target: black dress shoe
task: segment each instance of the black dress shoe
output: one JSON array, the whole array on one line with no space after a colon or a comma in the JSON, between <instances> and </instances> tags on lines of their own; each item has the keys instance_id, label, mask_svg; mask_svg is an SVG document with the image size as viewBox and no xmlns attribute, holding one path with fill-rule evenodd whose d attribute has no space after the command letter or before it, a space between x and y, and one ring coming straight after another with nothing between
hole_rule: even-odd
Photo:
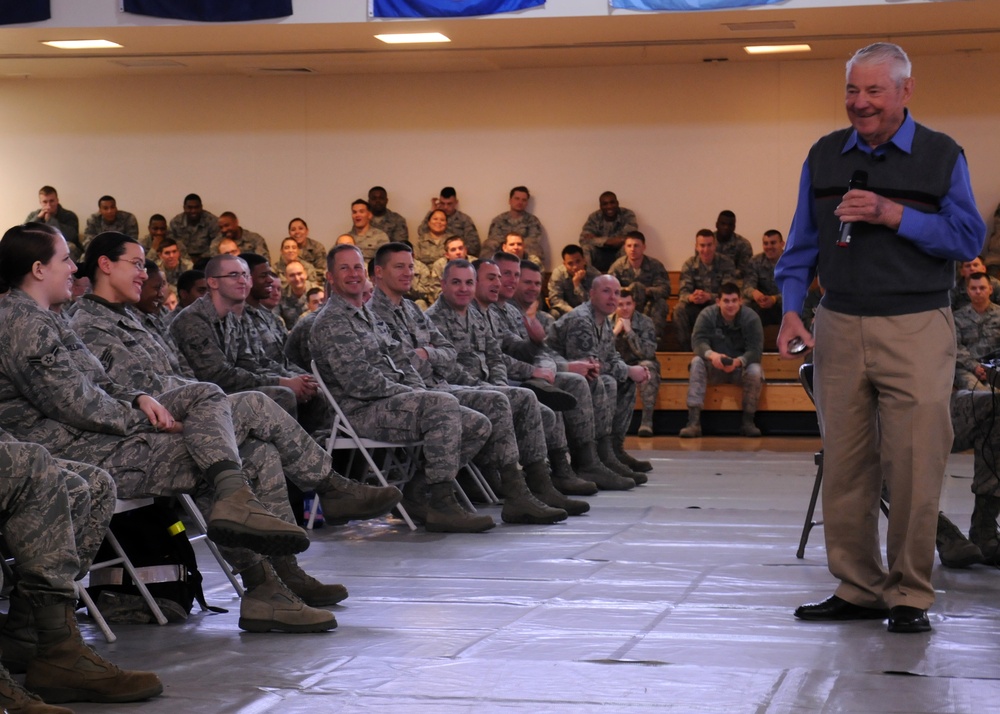
<instances>
[{"instance_id":1,"label":"black dress shoe","mask_svg":"<svg viewBox=\"0 0 1000 714\"><path fill-rule=\"evenodd\" d=\"M887 631L895 633L912 633L927 632L932 629L925 610L908 606L894 606L890 611Z\"/></svg>"},{"instance_id":2,"label":"black dress shoe","mask_svg":"<svg viewBox=\"0 0 1000 714\"><path fill-rule=\"evenodd\" d=\"M856 605L840 598L835 594L821 602L806 604L797 608L794 614L799 619L811 621L839 621L862 620L885 619L889 614L889 610L884 608L874 608Z\"/></svg>"}]
</instances>

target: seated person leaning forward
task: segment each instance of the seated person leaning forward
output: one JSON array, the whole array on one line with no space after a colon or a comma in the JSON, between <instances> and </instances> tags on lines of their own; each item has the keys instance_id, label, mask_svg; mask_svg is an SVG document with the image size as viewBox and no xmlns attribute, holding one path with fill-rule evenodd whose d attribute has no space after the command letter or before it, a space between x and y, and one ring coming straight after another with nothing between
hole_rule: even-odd
<instances>
[{"instance_id":1,"label":"seated person leaning forward","mask_svg":"<svg viewBox=\"0 0 1000 714\"><path fill-rule=\"evenodd\" d=\"M699 314L692 336L692 343L695 354L691 361L689 390L687 395L688 423L679 433L682 438L701 437L701 413L708 384L727 383L739 383L743 386L741 435L757 438L762 434L753 422L764 378L760 362L763 346L763 331L760 319L756 313L742 305L739 287L735 283L727 282L722 285L715 305L708 307Z\"/></svg>"}]
</instances>

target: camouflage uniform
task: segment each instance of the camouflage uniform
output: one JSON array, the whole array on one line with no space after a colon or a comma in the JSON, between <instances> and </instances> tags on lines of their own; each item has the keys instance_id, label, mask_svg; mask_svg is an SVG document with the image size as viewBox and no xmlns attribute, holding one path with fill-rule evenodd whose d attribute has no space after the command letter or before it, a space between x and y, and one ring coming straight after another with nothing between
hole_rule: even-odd
<instances>
[{"instance_id":1,"label":"camouflage uniform","mask_svg":"<svg viewBox=\"0 0 1000 714\"><path fill-rule=\"evenodd\" d=\"M311 238L307 238L305 245L299 245L299 259L308 267L313 269L318 280L322 282L327 268L326 257L328 250L323 244ZM277 272L283 275L283 269ZM282 264L282 259L278 261Z\"/></svg>"},{"instance_id":2,"label":"camouflage uniform","mask_svg":"<svg viewBox=\"0 0 1000 714\"><path fill-rule=\"evenodd\" d=\"M615 276L623 287L632 286L637 311L651 318L658 339L666 329L669 307L667 301L671 294L672 288L669 275L663 263L656 259L644 255L639 271L633 268L627 256L623 256L614 262L608 270L608 274Z\"/></svg>"},{"instance_id":3,"label":"camouflage uniform","mask_svg":"<svg viewBox=\"0 0 1000 714\"><path fill-rule=\"evenodd\" d=\"M182 246L182 253L185 252L194 261L203 256L211 255L210 246L220 235L217 217L208 211L203 211L197 223L193 225L188 224L186 214L182 212L171 219L168 229L168 234Z\"/></svg>"},{"instance_id":4,"label":"camouflage uniform","mask_svg":"<svg viewBox=\"0 0 1000 714\"><path fill-rule=\"evenodd\" d=\"M445 244L448 238L453 236L449 233L445 233L439 241L428 231L418 232L417 240L413 247L413 253L414 261L421 263L429 268L440 259L445 259Z\"/></svg>"},{"instance_id":5,"label":"camouflage uniform","mask_svg":"<svg viewBox=\"0 0 1000 714\"><path fill-rule=\"evenodd\" d=\"M281 365L268 358L254 338L255 334L248 317L230 312L220 318L209 295L205 295L181 311L171 322L170 331L191 367L197 379L216 384L228 393L254 389L262 391L272 397L289 413L296 414L296 398L291 389L278 385L281 379L298 375L288 371Z\"/></svg>"},{"instance_id":6,"label":"camouflage uniform","mask_svg":"<svg viewBox=\"0 0 1000 714\"><path fill-rule=\"evenodd\" d=\"M256 334L256 341L260 346L265 355L275 362L282 364L288 369L295 372L299 372L298 368L291 368L286 359L284 349L288 334L288 329L282 319L272 311L260 305L254 306L247 303L244 307L244 314L248 319Z\"/></svg>"},{"instance_id":7,"label":"camouflage uniform","mask_svg":"<svg viewBox=\"0 0 1000 714\"><path fill-rule=\"evenodd\" d=\"M503 391L474 386L466 387L449 384L447 377L452 372L457 356L456 349L414 302L404 298L397 307L380 289L376 290L369 305L375 314L383 320L403 347L412 365L429 388L452 394L464 406L483 414L492 423L492 432L486 444L474 460L480 468L501 471L506 467L516 466L522 456L515 435L519 433L513 421L512 404ZM424 349L429 357L425 360L414 351L418 348ZM528 456L537 460L544 459L544 454L529 453ZM540 430L540 421L531 425Z\"/></svg>"},{"instance_id":8,"label":"camouflage uniform","mask_svg":"<svg viewBox=\"0 0 1000 714\"><path fill-rule=\"evenodd\" d=\"M735 267L731 259L717 253L711 265L704 264L697 255L686 260L681 269L678 297L679 301L674 311L673 320L676 326L679 340L684 351L691 348L691 335L694 323L701 311L713 304L718 297L723 283L736 282ZM699 288L711 294L712 300L700 305L689 302L690 295Z\"/></svg>"},{"instance_id":9,"label":"camouflage uniform","mask_svg":"<svg viewBox=\"0 0 1000 714\"><path fill-rule=\"evenodd\" d=\"M194 379L194 373L186 359L181 353L174 339L169 330L168 322L174 314L161 309L161 313L155 315L142 313L134 308L129 308L130 313L138 319L146 330L166 353L173 372L189 379Z\"/></svg>"},{"instance_id":10,"label":"camouflage uniform","mask_svg":"<svg viewBox=\"0 0 1000 714\"><path fill-rule=\"evenodd\" d=\"M657 338L652 320L636 310L631 319L631 332L621 331L615 338L615 347L627 365L642 365L649 371L650 377L639 389L643 406L644 422L647 411L650 417L655 406L661 382L660 364L656 358ZM612 316L612 325L617 324L617 316Z\"/></svg>"},{"instance_id":11,"label":"camouflage uniform","mask_svg":"<svg viewBox=\"0 0 1000 714\"><path fill-rule=\"evenodd\" d=\"M255 493L269 511L290 523L295 523L288 499L286 477L302 489L323 492L330 489L329 478L334 472L328 455L288 414L263 393L251 391L231 395L227 398L231 411L229 427L237 444L245 472ZM218 387L185 379L172 370L167 353L150 333L130 317L131 311L89 298L75 317L73 325L88 348L97 356L110 379L119 384L141 390L161 400L178 393L195 389L222 394ZM245 549L224 548L224 552L228 561L238 569L244 569L259 561L261 557ZM211 495L207 488L199 488L197 501L207 516L211 506Z\"/></svg>"},{"instance_id":12,"label":"camouflage uniform","mask_svg":"<svg viewBox=\"0 0 1000 714\"><path fill-rule=\"evenodd\" d=\"M45 223L50 226L59 230L74 252L72 257L77 260L82 254L79 232L79 220L75 213L66 209L60 204L54 216L50 217ZM26 217L25 222L37 222L42 209L36 209Z\"/></svg>"},{"instance_id":13,"label":"camouflage uniform","mask_svg":"<svg viewBox=\"0 0 1000 714\"><path fill-rule=\"evenodd\" d=\"M115 489L110 477L102 471L104 487L100 492L91 492L82 478L67 470L40 445L16 442L7 435L1 435L0 447L0 529L14 559L18 579L16 592L34 607L76 599L75 582L85 573L107 529L115 503ZM85 500L73 499L71 491L87 495Z\"/></svg>"},{"instance_id":14,"label":"camouflage uniform","mask_svg":"<svg viewBox=\"0 0 1000 714\"><path fill-rule=\"evenodd\" d=\"M309 337L309 347L322 378L356 430L365 437L393 441L423 441L424 472L428 484L442 483L454 479L460 467L472 459L483 447L492 432L489 421L480 414L461 406L453 396L428 390L410 364L399 342L392 338L389 328L365 306L356 307L334 293L317 314Z\"/></svg>"},{"instance_id":15,"label":"camouflage uniform","mask_svg":"<svg viewBox=\"0 0 1000 714\"><path fill-rule=\"evenodd\" d=\"M154 259L164 276L164 281L176 288L178 280L181 274L193 268L192 260L182 255L176 268L170 269L165 268L162 261L159 256Z\"/></svg>"},{"instance_id":16,"label":"camouflage uniform","mask_svg":"<svg viewBox=\"0 0 1000 714\"><path fill-rule=\"evenodd\" d=\"M414 275L411 290L405 297L416 302L419 307L424 310L440 296L440 280L435 280L430 269L423 262L414 261Z\"/></svg>"},{"instance_id":17,"label":"camouflage uniform","mask_svg":"<svg viewBox=\"0 0 1000 714\"><path fill-rule=\"evenodd\" d=\"M518 233L524 238L525 254L528 259L544 267L544 253L542 247L543 228L538 218L526 210L520 217L514 218L509 210L495 217L491 222L488 233L488 237L482 248L485 255L489 256L499 250L509 233Z\"/></svg>"},{"instance_id":18,"label":"camouflage uniform","mask_svg":"<svg viewBox=\"0 0 1000 714\"><path fill-rule=\"evenodd\" d=\"M782 299L781 292L774 279L775 262L770 261L764 253L759 253L752 257L743 272L743 292L744 305L757 313L764 325L780 325L782 318ZM776 296L776 302L770 309L761 309L753 298L753 290L758 290L768 296Z\"/></svg>"},{"instance_id":19,"label":"camouflage uniform","mask_svg":"<svg viewBox=\"0 0 1000 714\"><path fill-rule=\"evenodd\" d=\"M635 403L636 383L628 377L628 367L615 348L613 329L609 319L598 321L589 301L556 321L549 335L550 346L569 360L578 360L593 357L599 361L601 368L600 380L603 384L610 403L615 405L610 434L616 441L624 439Z\"/></svg>"},{"instance_id":20,"label":"camouflage uniform","mask_svg":"<svg viewBox=\"0 0 1000 714\"><path fill-rule=\"evenodd\" d=\"M550 314L557 318L571 311L578 306L589 300L589 292L594 279L601 275L600 271L587 263L586 268L586 275L580 286L576 286L564 265L557 266L552 272L548 284L548 293L547 300Z\"/></svg>"},{"instance_id":21,"label":"camouflage uniform","mask_svg":"<svg viewBox=\"0 0 1000 714\"><path fill-rule=\"evenodd\" d=\"M300 252L300 257L297 259L303 266L305 270L307 281L313 285L322 285L325 278L325 267L321 273L314 265L304 261ZM273 267L279 277L281 288L286 289L288 284L286 274L287 265L283 256L281 256Z\"/></svg>"},{"instance_id":22,"label":"camouflage uniform","mask_svg":"<svg viewBox=\"0 0 1000 714\"><path fill-rule=\"evenodd\" d=\"M366 263L374 258L375 253L380 246L389 242L389 236L383 231L370 225L364 235L359 234L356 227L352 227L348 234L354 237L356 246L362 253Z\"/></svg>"},{"instance_id":23,"label":"camouflage uniform","mask_svg":"<svg viewBox=\"0 0 1000 714\"><path fill-rule=\"evenodd\" d=\"M687 400L687 407L703 407L707 385L721 383L740 383L743 387L743 412L756 412L764 377L760 362L763 346L763 332L759 316L742 306L732 322L726 322L718 305L711 305L700 314L695 324L692 340L695 355L690 364L690 379ZM718 352L734 358L740 358L744 365L728 373L715 369L706 355L710 351Z\"/></svg>"},{"instance_id":24,"label":"camouflage uniform","mask_svg":"<svg viewBox=\"0 0 1000 714\"><path fill-rule=\"evenodd\" d=\"M241 227L239 227L239 237L233 239L238 247L240 253L253 253L265 257L270 263L270 254L265 239L259 234ZM209 255L217 255L219 246L224 236L220 234L210 243Z\"/></svg>"},{"instance_id":25,"label":"camouflage uniform","mask_svg":"<svg viewBox=\"0 0 1000 714\"><path fill-rule=\"evenodd\" d=\"M604 247L608 238L615 237L623 237L629 232L639 230L635 214L631 209L620 208L617 217L612 221L607 221L601 209L590 214L581 231L580 244L586 255L588 264L592 265L601 272L605 271L622 253L621 249Z\"/></svg>"},{"instance_id":26,"label":"camouflage uniform","mask_svg":"<svg viewBox=\"0 0 1000 714\"><path fill-rule=\"evenodd\" d=\"M317 313L311 312L302 316L291 329L285 342L284 353L288 361L306 371L311 371L312 356L309 350L309 337L311 328Z\"/></svg>"},{"instance_id":27,"label":"camouflage uniform","mask_svg":"<svg viewBox=\"0 0 1000 714\"><path fill-rule=\"evenodd\" d=\"M407 224L405 218L398 213L387 209L383 215L379 216L372 215L370 225L382 231L387 234L391 242L398 242L409 241L409 234Z\"/></svg>"},{"instance_id":28,"label":"camouflage uniform","mask_svg":"<svg viewBox=\"0 0 1000 714\"><path fill-rule=\"evenodd\" d=\"M988 391L961 389L952 393L950 405L951 417L954 433L953 452L963 451L971 449L974 451L974 473L971 491L978 496L1000 497L1000 476L997 469L996 455L1000 453L1000 430L994 423L993 415L998 406L994 395Z\"/></svg>"},{"instance_id":29,"label":"camouflage uniform","mask_svg":"<svg viewBox=\"0 0 1000 714\"><path fill-rule=\"evenodd\" d=\"M979 381L974 372L981 359L1000 351L1000 307L990 302L984 314L978 314L970 304L954 312L954 319L957 343L957 354L954 386L960 389L991 389L990 385Z\"/></svg>"},{"instance_id":30,"label":"camouflage uniform","mask_svg":"<svg viewBox=\"0 0 1000 714\"><path fill-rule=\"evenodd\" d=\"M120 498L157 496L193 490L203 471L222 463L242 468L237 444L228 426L232 421L229 403L224 394L211 384L189 385L164 393L158 401L184 426L181 434L159 433L144 414L132 405L144 392L112 382L97 359L57 315L42 308L18 288L0 300L0 424L17 439L45 445L55 457L66 455L107 470L116 481Z\"/></svg>"},{"instance_id":31,"label":"camouflage uniform","mask_svg":"<svg viewBox=\"0 0 1000 714\"><path fill-rule=\"evenodd\" d=\"M584 442L609 434L612 414L609 410L606 393L602 385L593 390L586 378L579 374L568 371L567 360L547 345L535 345L529 338L522 311L512 301L496 302L487 313L501 342L501 347L510 360L518 360L517 355L531 359L533 365L553 370L555 374L554 386L573 395L577 402L576 408L552 415L560 422L554 437L555 443L570 443L577 447ZM596 424L598 417L594 411L599 408L605 413L599 418L603 425L598 435ZM592 396L595 390L598 397Z\"/></svg>"},{"instance_id":32,"label":"camouflage uniform","mask_svg":"<svg viewBox=\"0 0 1000 714\"><path fill-rule=\"evenodd\" d=\"M448 217L446 231L449 235L461 236L465 243L469 256L481 256L482 246L477 228L471 218L466 214L457 210L453 215ZM433 210L425 216L418 228L418 234L428 232L428 219Z\"/></svg>"},{"instance_id":33,"label":"camouflage uniform","mask_svg":"<svg viewBox=\"0 0 1000 714\"><path fill-rule=\"evenodd\" d=\"M726 241L719 240L716 234L717 245L716 253L730 259L733 263L735 267L735 275L738 279L742 279L748 267L753 255L753 247L749 240L739 234L734 233L730 239Z\"/></svg>"},{"instance_id":34,"label":"camouflage uniform","mask_svg":"<svg viewBox=\"0 0 1000 714\"><path fill-rule=\"evenodd\" d=\"M307 294L310 289L317 286L307 280L302 296L295 296L292 292L290 287L281 288L281 298L277 308L281 318L287 328L293 327L295 323L307 310Z\"/></svg>"},{"instance_id":35,"label":"camouflage uniform","mask_svg":"<svg viewBox=\"0 0 1000 714\"><path fill-rule=\"evenodd\" d=\"M138 222L132 213L119 210L114 221L110 224L106 223L100 213L94 213L88 218L80 246L85 250L94 237L105 232L119 232L138 240L139 236Z\"/></svg>"}]
</instances>

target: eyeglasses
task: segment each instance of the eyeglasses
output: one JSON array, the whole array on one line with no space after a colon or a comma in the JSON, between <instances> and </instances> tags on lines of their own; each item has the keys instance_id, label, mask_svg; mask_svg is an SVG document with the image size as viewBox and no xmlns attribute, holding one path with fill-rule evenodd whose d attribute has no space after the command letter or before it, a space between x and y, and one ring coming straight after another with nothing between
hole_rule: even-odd
<instances>
[{"instance_id":1,"label":"eyeglasses","mask_svg":"<svg viewBox=\"0 0 1000 714\"><path fill-rule=\"evenodd\" d=\"M125 262L131 264L135 268L138 273L142 273L146 272L145 261L139 258L131 260L123 259L119 259L114 262Z\"/></svg>"},{"instance_id":2,"label":"eyeglasses","mask_svg":"<svg viewBox=\"0 0 1000 714\"><path fill-rule=\"evenodd\" d=\"M233 272L225 274L212 276L208 277L219 279L225 278L230 279L239 280L241 279L246 280L250 280L250 275L245 272Z\"/></svg>"}]
</instances>

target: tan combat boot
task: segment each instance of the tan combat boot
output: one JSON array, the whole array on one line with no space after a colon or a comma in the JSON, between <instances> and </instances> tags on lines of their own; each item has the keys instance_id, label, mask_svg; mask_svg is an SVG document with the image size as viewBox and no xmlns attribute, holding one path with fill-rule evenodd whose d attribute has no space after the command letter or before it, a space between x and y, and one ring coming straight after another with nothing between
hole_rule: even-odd
<instances>
[{"instance_id":1,"label":"tan combat boot","mask_svg":"<svg viewBox=\"0 0 1000 714\"><path fill-rule=\"evenodd\" d=\"M262 561L241 574L246 590L241 601L239 627L249 632L265 633L273 630L295 633L324 632L337 628L337 621L330 611L310 607L279 578L269 561Z\"/></svg>"},{"instance_id":2,"label":"tan combat boot","mask_svg":"<svg viewBox=\"0 0 1000 714\"><path fill-rule=\"evenodd\" d=\"M244 485L229 495L220 498L213 504L208 523L208 537L220 545L230 547L242 547L267 556L291 555L306 550L310 544L306 531L294 524L284 521L267 510L248 486Z\"/></svg>"},{"instance_id":3,"label":"tan combat boot","mask_svg":"<svg viewBox=\"0 0 1000 714\"><path fill-rule=\"evenodd\" d=\"M348 592L345 586L341 584L324 584L304 571L299 565L294 555L271 558L271 562L279 578L299 597L310 607L324 607L334 605L348 598Z\"/></svg>"}]
</instances>

